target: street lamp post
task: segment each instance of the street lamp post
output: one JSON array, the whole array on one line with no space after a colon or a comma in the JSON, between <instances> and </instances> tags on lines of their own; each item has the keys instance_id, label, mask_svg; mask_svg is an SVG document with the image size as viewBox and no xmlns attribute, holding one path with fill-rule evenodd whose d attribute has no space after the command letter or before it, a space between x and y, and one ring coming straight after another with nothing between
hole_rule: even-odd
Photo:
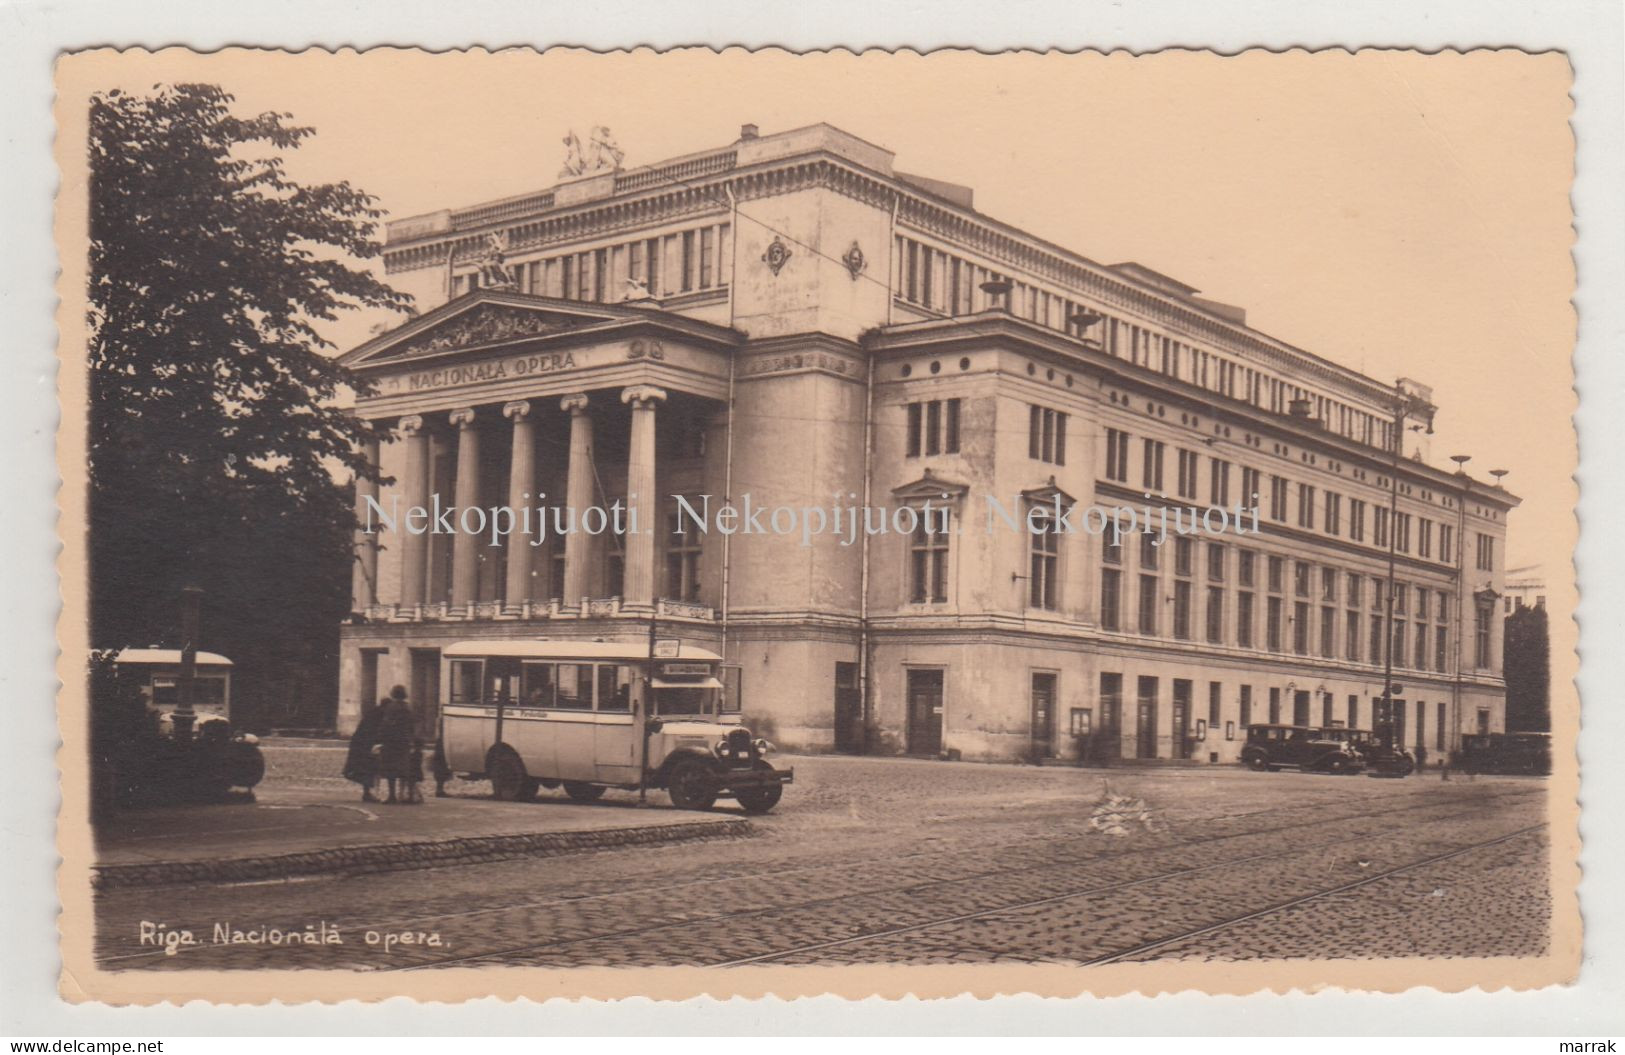
<instances>
[{"instance_id":1,"label":"street lamp post","mask_svg":"<svg viewBox=\"0 0 1625 1055\"><path fill-rule=\"evenodd\" d=\"M1384 674L1381 700L1385 719L1384 744L1391 751L1403 750L1403 745L1396 742L1394 708L1399 689L1393 682L1394 624L1398 527L1397 504L1399 489L1398 474L1408 416L1428 409L1426 403L1404 390L1403 384L1396 382L1393 429L1390 446L1389 510L1387 529L1387 567L1385 597L1384 643ZM1420 430L1424 427L1421 423L1409 426L1411 430ZM1430 414L1426 426L1428 433L1432 431Z\"/></svg>"}]
</instances>

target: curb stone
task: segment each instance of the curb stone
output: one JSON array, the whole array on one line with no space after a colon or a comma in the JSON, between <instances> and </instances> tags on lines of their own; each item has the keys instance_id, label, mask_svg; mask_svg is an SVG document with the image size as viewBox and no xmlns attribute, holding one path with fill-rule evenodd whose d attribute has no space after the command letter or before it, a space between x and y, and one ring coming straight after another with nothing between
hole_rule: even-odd
<instances>
[{"instance_id":1,"label":"curb stone","mask_svg":"<svg viewBox=\"0 0 1625 1055\"><path fill-rule=\"evenodd\" d=\"M754 832L746 818L729 818L664 825L571 832L528 833L360 845L292 853L183 862L175 861L96 866L92 872L92 888L104 890L197 882L238 882L328 874L376 872L480 863L523 857L542 857L585 851L749 835Z\"/></svg>"}]
</instances>

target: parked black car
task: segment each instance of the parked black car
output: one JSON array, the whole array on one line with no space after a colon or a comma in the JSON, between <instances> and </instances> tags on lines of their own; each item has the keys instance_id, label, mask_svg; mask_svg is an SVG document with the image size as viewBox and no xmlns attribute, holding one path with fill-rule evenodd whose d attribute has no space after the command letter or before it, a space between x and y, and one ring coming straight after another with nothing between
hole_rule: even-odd
<instances>
[{"instance_id":1,"label":"parked black car","mask_svg":"<svg viewBox=\"0 0 1625 1055\"><path fill-rule=\"evenodd\" d=\"M1452 759L1453 767L1471 773L1514 773L1550 775L1552 763L1551 735L1547 733L1490 733L1464 736L1459 750Z\"/></svg>"},{"instance_id":2,"label":"parked black car","mask_svg":"<svg viewBox=\"0 0 1625 1055\"><path fill-rule=\"evenodd\" d=\"M1306 772L1352 773L1360 771L1366 765L1359 752L1334 733L1349 730L1323 730L1315 727L1265 724L1254 724L1247 727L1247 745L1242 749L1241 762L1256 771L1273 771L1287 766Z\"/></svg>"}]
</instances>

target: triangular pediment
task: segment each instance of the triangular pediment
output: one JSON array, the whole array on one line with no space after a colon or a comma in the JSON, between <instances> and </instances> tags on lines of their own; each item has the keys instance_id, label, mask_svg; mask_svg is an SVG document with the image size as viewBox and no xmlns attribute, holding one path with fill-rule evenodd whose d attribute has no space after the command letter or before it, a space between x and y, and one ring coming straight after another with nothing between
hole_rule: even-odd
<instances>
[{"instance_id":1,"label":"triangular pediment","mask_svg":"<svg viewBox=\"0 0 1625 1055\"><path fill-rule=\"evenodd\" d=\"M384 333L346 354L340 361L353 369L508 344L626 320L630 309L580 303L520 294L483 290L456 299Z\"/></svg>"},{"instance_id":2,"label":"triangular pediment","mask_svg":"<svg viewBox=\"0 0 1625 1055\"><path fill-rule=\"evenodd\" d=\"M931 501L956 501L962 499L970 488L965 484L936 476L928 468L922 477L910 483L902 485L892 490L894 498L904 504Z\"/></svg>"},{"instance_id":3,"label":"triangular pediment","mask_svg":"<svg viewBox=\"0 0 1625 1055\"><path fill-rule=\"evenodd\" d=\"M1058 506L1063 509L1075 506L1076 499L1059 487L1053 474L1043 486L1022 491L1022 498L1033 505Z\"/></svg>"}]
</instances>

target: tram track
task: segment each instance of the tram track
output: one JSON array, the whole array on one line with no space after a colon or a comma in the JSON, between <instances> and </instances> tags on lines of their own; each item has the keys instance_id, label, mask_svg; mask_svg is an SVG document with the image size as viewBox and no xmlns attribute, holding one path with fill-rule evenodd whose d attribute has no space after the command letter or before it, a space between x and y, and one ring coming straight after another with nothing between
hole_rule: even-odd
<instances>
[{"instance_id":1,"label":"tram track","mask_svg":"<svg viewBox=\"0 0 1625 1055\"><path fill-rule=\"evenodd\" d=\"M959 913L828 941L808 943L704 966L718 967L747 965L980 918L1021 911L1086 896L1116 891L1234 866L1348 846L1346 832L1322 842L1159 871L1151 875L1107 882L967 913ZM646 925L502 948L466 955L421 961L395 969L409 971L502 962L509 958L595 941L629 939L690 927L719 926L772 915L826 907L850 900L852 895L841 895L684 920L664 920ZM1179 845L1162 845L1076 859L988 871L865 892L865 896L915 894L933 888L976 883L995 878L1093 864L1114 864L1133 858L1265 835L1311 827L1320 828L1351 820L1366 820L1398 812L1417 813L1415 806L1362 813L1340 818L1317 817L1313 820L1216 836ZM1445 821L1496 813L1491 799L1429 820ZM1495 798L1523 798L1516 793ZM1415 867L1427 862L1413 862L1404 867ZM1312 896L1323 896L1337 891L1329 890Z\"/></svg>"},{"instance_id":2,"label":"tram track","mask_svg":"<svg viewBox=\"0 0 1625 1055\"><path fill-rule=\"evenodd\" d=\"M1335 827L1400 814L1440 821L1497 812L1497 805L1526 801L1537 796L1519 788L1480 798L1469 808L1431 817L1435 811L1452 809L1460 801L1416 803L1434 798L1433 791L1404 794L1403 801L1379 810L1353 810L1330 816L1319 814L1282 824L1270 824L1194 838L1178 843L1162 842L1111 851L1068 855L949 877L865 890L862 896L921 893L933 889L1092 865L1109 867L1149 855L1184 851L1308 828ZM594 940L625 938L681 928L714 925L778 913L811 910L849 900L852 893L694 918L658 921L648 925L601 932L407 964L392 969L411 970L487 962ZM720 877L710 877L677 884L574 896L553 896L519 903L448 913L394 917L379 923L345 923L346 927L405 930L428 928L451 920L635 897L649 889L667 893L685 886L716 887L719 883L744 882L765 877L761 872ZM1103 885L1102 890L1136 884L1302 852L1315 848L1301 845L1290 850L1234 858ZM1185 820L1182 827L1304 811L1302 803L1238 814L1211 814ZM871 862L840 862L772 872L775 878L798 872L814 873L861 869ZM98 958L105 965L154 958L161 953L146 951ZM1077 890L1033 901L1039 904L1087 895L1091 890ZM1032 907L1025 902L968 914L973 916ZM943 917L907 927L908 931L941 925L958 917ZM946 851L934 850L902 855L899 859L943 857ZM841 940L840 945L882 936L877 932ZM796 948L764 954L765 959L794 955ZM210 946L182 949L187 960ZM1320 845L1323 849L1343 842L1342 838Z\"/></svg>"}]
</instances>

